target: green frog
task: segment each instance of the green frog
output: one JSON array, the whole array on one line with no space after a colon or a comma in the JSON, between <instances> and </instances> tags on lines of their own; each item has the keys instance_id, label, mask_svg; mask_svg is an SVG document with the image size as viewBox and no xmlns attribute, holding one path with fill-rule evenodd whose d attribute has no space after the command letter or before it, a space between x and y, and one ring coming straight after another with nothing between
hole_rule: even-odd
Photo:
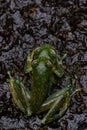
<instances>
[{"instance_id":1,"label":"green frog","mask_svg":"<svg viewBox=\"0 0 87 130\"><path fill-rule=\"evenodd\" d=\"M62 62L66 55L65 55L62 57L60 57L57 50L51 45L47 44L44 44L34 49L33 51L28 53L27 60L25 64L24 70L26 74L29 73L29 75L31 83L32 88L30 92L29 88L25 87L23 82L18 79L19 78L13 78L9 73L10 79L10 91L12 95L13 99L13 101L21 111L25 113L27 116L31 116L33 114L38 114L46 111L47 113L43 119L42 120L42 124L47 124L57 119L60 119L64 114L69 106L71 97L72 94L73 96L73 92L72 85L67 85L65 88L59 89L55 93L51 94L50 93L51 88L53 83L55 83L57 77L60 78L63 76L64 72L64 67ZM56 74L56 79L55 77Z\"/></svg>"}]
</instances>

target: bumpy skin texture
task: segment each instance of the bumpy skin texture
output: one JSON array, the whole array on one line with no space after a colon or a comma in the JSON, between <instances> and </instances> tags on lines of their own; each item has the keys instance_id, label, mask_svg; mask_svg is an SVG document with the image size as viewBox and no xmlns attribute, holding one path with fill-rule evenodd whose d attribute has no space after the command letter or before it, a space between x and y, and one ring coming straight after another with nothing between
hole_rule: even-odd
<instances>
[{"instance_id":1,"label":"bumpy skin texture","mask_svg":"<svg viewBox=\"0 0 87 130\"><path fill-rule=\"evenodd\" d=\"M49 111L48 112L42 120L42 124L46 124L51 122L62 117L66 111L69 106L71 95L73 95L73 91L75 92L81 90L73 90L73 85L69 85L66 87L60 90L56 90L58 91L51 95L50 94L50 88L52 85L52 83L55 83L55 79L54 75L56 74L58 77L62 77L63 73L63 68L62 61L65 56L62 58L59 56L57 51L53 46L46 44L43 45L33 50L32 52L28 53L28 55L24 70L25 70L25 73L29 73L30 74L30 78L32 87L31 93L30 90L26 87L25 87L21 81L19 79L11 77L10 73L9 75L10 79L10 91L12 95L13 99L13 101L21 111L25 113L27 116L31 116L33 112L34 113L38 113L38 114L45 111Z\"/></svg>"}]
</instances>

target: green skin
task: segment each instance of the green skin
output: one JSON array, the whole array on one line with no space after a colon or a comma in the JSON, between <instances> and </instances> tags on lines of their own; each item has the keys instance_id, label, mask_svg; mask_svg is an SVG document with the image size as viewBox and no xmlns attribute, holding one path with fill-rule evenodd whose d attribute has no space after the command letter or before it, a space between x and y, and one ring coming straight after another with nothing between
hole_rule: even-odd
<instances>
[{"instance_id":1,"label":"green skin","mask_svg":"<svg viewBox=\"0 0 87 130\"><path fill-rule=\"evenodd\" d=\"M30 74L30 78L32 86L32 91L30 92L28 88L24 86L22 82L17 79L15 79L10 76L10 90L12 94L13 100L13 102L17 105L20 110L24 112L27 116L31 116L34 113L38 113L38 114L45 111L49 111L48 112L44 118L42 120L42 124L46 124L51 122L62 117L66 111L69 106L70 101L72 93L73 93L71 85L69 85L63 89L59 90L55 93L51 95L50 94L50 90L53 83L55 83L55 76L53 75L57 75L58 77L62 77L64 68L63 70L62 60L63 60L65 56L62 58L61 59L57 52L57 51L53 46L46 44L45 44L40 47L37 48L30 53L28 55L24 70L25 72Z\"/></svg>"},{"instance_id":2,"label":"green skin","mask_svg":"<svg viewBox=\"0 0 87 130\"><path fill-rule=\"evenodd\" d=\"M49 45L46 44L41 47L36 48L33 52L29 53L28 56L27 61L25 67L25 72L27 73L31 73L32 92L31 93L30 106L33 113L39 112L38 111L48 95L50 90L51 85L54 81L54 73L56 73L60 78L63 74L63 70L62 61L59 62L58 59L58 55L54 47L50 45Z\"/></svg>"}]
</instances>

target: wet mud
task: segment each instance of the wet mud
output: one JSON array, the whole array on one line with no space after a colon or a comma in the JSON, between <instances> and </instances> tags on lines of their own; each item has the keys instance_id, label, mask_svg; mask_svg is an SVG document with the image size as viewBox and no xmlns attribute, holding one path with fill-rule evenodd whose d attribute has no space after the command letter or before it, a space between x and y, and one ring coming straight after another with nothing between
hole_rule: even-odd
<instances>
[{"instance_id":1,"label":"wet mud","mask_svg":"<svg viewBox=\"0 0 87 130\"><path fill-rule=\"evenodd\" d=\"M87 0L66 0L68 1L62 0L23 0L0 0L0 130L87 130ZM59 51L60 55L67 54L67 58L65 59L64 63L66 67L65 75L68 75L76 79L76 87L82 87L83 91L75 95L71 102L70 106L65 115L61 119L54 122L48 125L44 126L41 125L41 120L44 115L35 115L28 118L18 109L12 101L12 98L9 89L7 70L17 73L21 78L24 74L23 68L26 60L27 52L44 43L52 44ZM65 85L64 79L61 79L55 87L56 89L60 84ZM29 82L26 84L30 86Z\"/></svg>"}]
</instances>

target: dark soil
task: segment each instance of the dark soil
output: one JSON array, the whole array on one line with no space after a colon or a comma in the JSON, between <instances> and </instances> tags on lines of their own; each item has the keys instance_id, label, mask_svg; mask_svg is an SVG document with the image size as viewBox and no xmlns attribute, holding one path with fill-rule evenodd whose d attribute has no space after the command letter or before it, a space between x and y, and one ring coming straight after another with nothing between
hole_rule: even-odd
<instances>
[{"instance_id":1,"label":"dark soil","mask_svg":"<svg viewBox=\"0 0 87 130\"><path fill-rule=\"evenodd\" d=\"M87 0L31 0L0 0L0 130L87 130ZM18 74L22 77L24 74L23 68L26 60L27 52L40 45L45 43L52 44L55 48L59 50L60 55L67 53L67 57L64 63L66 67L65 75L68 75L72 77L76 78L76 87L82 87L83 91L77 94L72 100L69 108L65 115L59 120L48 125L44 126L41 125L41 120L43 116L41 115L37 116L37 115L29 117L29 118L25 117L23 113L19 111L12 101L12 98L9 89L7 70L13 71ZM59 84L64 85L64 83L58 82L57 88Z\"/></svg>"}]
</instances>

